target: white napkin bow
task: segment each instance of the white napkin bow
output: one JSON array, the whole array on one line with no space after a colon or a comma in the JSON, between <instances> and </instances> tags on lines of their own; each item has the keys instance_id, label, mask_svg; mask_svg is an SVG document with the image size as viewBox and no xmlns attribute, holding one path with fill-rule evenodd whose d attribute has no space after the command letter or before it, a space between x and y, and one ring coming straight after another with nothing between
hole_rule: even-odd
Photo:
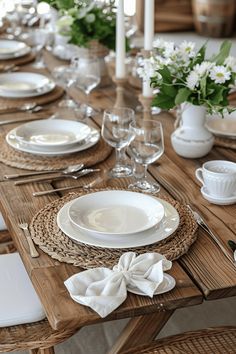
<instances>
[{"instance_id":1,"label":"white napkin bow","mask_svg":"<svg viewBox=\"0 0 236 354\"><path fill-rule=\"evenodd\" d=\"M131 287L135 287L139 289L148 296L153 297L156 290L163 280L163 271L171 269L172 262L168 261L163 255L156 253L148 253L137 256L134 252L125 252L120 258L118 264L114 266L112 270L107 268L97 268L84 271L74 275L68 279L64 283L68 290L72 299L81 304L88 306L98 313L101 317L105 317L124 302L127 296L127 285Z\"/></svg>"}]
</instances>

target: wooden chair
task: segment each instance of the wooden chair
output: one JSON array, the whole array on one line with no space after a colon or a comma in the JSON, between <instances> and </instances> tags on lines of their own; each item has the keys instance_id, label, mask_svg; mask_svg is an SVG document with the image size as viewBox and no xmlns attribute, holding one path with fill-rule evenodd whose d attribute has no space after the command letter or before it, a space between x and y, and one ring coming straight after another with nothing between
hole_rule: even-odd
<instances>
[{"instance_id":1,"label":"wooden chair","mask_svg":"<svg viewBox=\"0 0 236 354\"><path fill-rule=\"evenodd\" d=\"M21 260L17 253L0 255L0 341L0 353L25 350L30 350L31 354L54 354L54 345L64 341L75 333L77 329L67 329L63 331L54 331L50 326L47 320L43 319L45 315L44 311L31 283ZM27 323L28 319L30 323Z\"/></svg>"},{"instance_id":2,"label":"wooden chair","mask_svg":"<svg viewBox=\"0 0 236 354\"><path fill-rule=\"evenodd\" d=\"M167 337L150 343L145 345L135 347L121 353L124 354L191 354L236 354L236 327L228 326L222 327L210 328L202 330L186 332L185 333Z\"/></svg>"}]
</instances>

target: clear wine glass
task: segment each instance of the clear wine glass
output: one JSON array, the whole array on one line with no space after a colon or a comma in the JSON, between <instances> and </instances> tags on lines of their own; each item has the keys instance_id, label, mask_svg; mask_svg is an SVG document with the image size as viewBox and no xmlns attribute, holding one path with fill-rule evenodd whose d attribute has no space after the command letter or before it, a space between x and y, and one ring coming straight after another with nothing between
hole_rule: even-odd
<instances>
[{"instance_id":1,"label":"clear wine glass","mask_svg":"<svg viewBox=\"0 0 236 354\"><path fill-rule=\"evenodd\" d=\"M105 141L110 145L115 148L116 152L116 161L115 165L109 172L109 177L127 177L132 175L132 170L129 165L125 164L120 153L121 149L128 146L133 137L130 127L130 123L135 119L135 112L130 108L122 107L120 108L114 108L110 110L105 110L104 112L102 126L102 136Z\"/></svg>"},{"instance_id":2,"label":"clear wine glass","mask_svg":"<svg viewBox=\"0 0 236 354\"><path fill-rule=\"evenodd\" d=\"M36 59L34 65L33 63L33 67L38 68L36 69L45 68L45 64L44 62L42 53L43 49L46 45L49 38L49 34L48 30L41 28L37 28L28 34L28 38L26 42L33 47L33 51L36 55Z\"/></svg>"},{"instance_id":3,"label":"clear wine glass","mask_svg":"<svg viewBox=\"0 0 236 354\"><path fill-rule=\"evenodd\" d=\"M153 183L147 180L147 169L148 165L160 158L164 151L164 141L162 125L159 121L151 120L146 120L140 119L135 122L130 123L130 129L134 137L131 141L128 150L131 156L134 160L136 164L140 164L142 167L142 172L135 176L137 180L133 184L129 185L129 189L140 190L146 192L152 193L156 193L160 191L160 187L158 183Z\"/></svg>"},{"instance_id":4,"label":"clear wine glass","mask_svg":"<svg viewBox=\"0 0 236 354\"><path fill-rule=\"evenodd\" d=\"M74 85L77 79L76 71L75 66L72 65L68 66L59 66L55 68L52 72L52 74L55 80L58 85L65 89L66 95L64 99L59 103L59 107L66 108L77 108L77 106L76 102L72 99L70 97L67 92L68 89Z\"/></svg>"},{"instance_id":5,"label":"clear wine glass","mask_svg":"<svg viewBox=\"0 0 236 354\"><path fill-rule=\"evenodd\" d=\"M87 117L92 116L93 110L89 105L89 96L92 90L97 87L101 80L100 67L99 59L96 57L87 55L89 56L85 56L78 58L73 58L73 64L76 68L76 86L83 91L86 95L86 104L80 105L81 111Z\"/></svg>"}]
</instances>

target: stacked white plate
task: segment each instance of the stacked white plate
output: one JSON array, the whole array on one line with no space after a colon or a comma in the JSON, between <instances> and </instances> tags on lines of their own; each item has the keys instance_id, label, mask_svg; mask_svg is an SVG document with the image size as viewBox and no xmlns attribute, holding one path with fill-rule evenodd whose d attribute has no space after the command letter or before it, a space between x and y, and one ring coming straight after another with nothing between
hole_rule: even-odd
<instances>
[{"instance_id":1,"label":"stacked white plate","mask_svg":"<svg viewBox=\"0 0 236 354\"><path fill-rule=\"evenodd\" d=\"M10 73L0 74L0 96L4 97L13 98L21 98L34 97L42 95L51 92L55 87L55 82L43 75L35 73L25 72L21 72L19 73Z\"/></svg>"},{"instance_id":2,"label":"stacked white plate","mask_svg":"<svg viewBox=\"0 0 236 354\"><path fill-rule=\"evenodd\" d=\"M39 120L32 122L23 124L12 130L7 134L6 139L7 143L12 147L17 150L37 155L56 156L68 154L88 149L99 141L100 135L96 129L88 127L87 125L79 122L69 120L57 119L47 120Z\"/></svg>"},{"instance_id":3,"label":"stacked white plate","mask_svg":"<svg viewBox=\"0 0 236 354\"><path fill-rule=\"evenodd\" d=\"M170 236L177 228L179 224L179 215L175 208L167 202L158 198L139 193L126 191L117 190L115 191L102 191L86 195L71 201L64 205L57 215L57 222L60 229L69 237L76 242L83 243L99 247L114 248L126 248L139 247L156 243Z\"/></svg>"},{"instance_id":4,"label":"stacked white plate","mask_svg":"<svg viewBox=\"0 0 236 354\"><path fill-rule=\"evenodd\" d=\"M10 40L0 39L0 60L14 59L15 58L21 57L31 52L31 48L28 46L23 42L12 40Z\"/></svg>"},{"instance_id":5,"label":"stacked white plate","mask_svg":"<svg viewBox=\"0 0 236 354\"><path fill-rule=\"evenodd\" d=\"M207 129L215 135L223 138L234 139L236 139L236 119L230 118L219 118L213 119L209 118L206 125Z\"/></svg>"}]
</instances>

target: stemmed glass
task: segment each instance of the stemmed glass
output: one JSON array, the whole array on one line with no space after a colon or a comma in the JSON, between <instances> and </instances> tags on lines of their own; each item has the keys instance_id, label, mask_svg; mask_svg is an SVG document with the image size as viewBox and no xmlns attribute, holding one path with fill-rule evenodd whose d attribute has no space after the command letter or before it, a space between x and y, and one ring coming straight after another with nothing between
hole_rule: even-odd
<instances>
[{"instance_id":1,"label":"stemmed glass","mask_svg":"<svg viewBox=\"0 0 236 354\"><path fill-rule=\"evenodd\" d=\"M74 85L77 79L77 77L76 68L72 64L69 66L59 66L55 68L52 72L52 74L57 84L65 89L66 93L66 95L64 99L59 103L59 107L66 108L77 108L77 106L76 102L72 99L71 99L67 93L67 91L70 87Z\"/></svg>"},{"instance_id":2,"label":"stemmed glass","mask_svg":"<svg viewBox=\"0 0 236 354\"><path fill-rule=\"evenodd\" d=\"M126 177L132 175L132 170L129 165L125 164L122 158L121 149L128 146L133 137L130 127L130 123L134 121L135 115L134 111L130 108L122 107L120 108L112 108L114 109L104 111L102 126L102 136L105 141L110 145L115 148L116 152L116 161L115 165L109 172L109 177Z\"/></svg>"},{"instance_id":3,"label":"stemmed glass","mask_svg":"<svg viewBox=\"0 0 236 354\"><path fill-rule=\"evenodd\" d=\"M162 125L159 121L151 120L146 120L140 119L135 122L130 123L130 129L134 137L131 141L129 147L128 151L134 160L136 164L140 164L143 170L141 174L139 172L139 177L136 182L128 186L130 189L139 190L146 192L152 193L156 193L160 191L160 187L157 183L153 183L147 180L147 169L148 165L160 158L164 151L164 141Z\"/></svg>"},{"instance_id":4,"label":"stemmed glass","mask_svg":"<svg viewBox=\"0 0 236 354\"><path fill-rule=\"evenodd\" d=\"M43 68L45 68L45 64L43 59L42 52L43 49L46 45L49 38L49 33L46 29L40 28L38 28L29 33L28 40L25 40L33 47L33 51L36 55L36 60L32 67L34 67L38 69Z\"/></svg>"},{"instance_id":5,"label":"stemmed glass","mask_svg":"<svg viewBox=\"0 0 236 354\"><path fill-rule=\"evenodd\" d=\"M87 98L86 100L86 104L80 106L81 110L81 112L85 112L85 117L91 116L93 109L92 111L92 107L89 106L89 95L94 88L97 87L100 82L101 78L100 70L100 66L98 58L91 56L88 56L90 55L78 58L74 58L73 63L76 68L77 75L76 76L76 86L80 89L85 93Z\"/></svg>"}]
</instances>

